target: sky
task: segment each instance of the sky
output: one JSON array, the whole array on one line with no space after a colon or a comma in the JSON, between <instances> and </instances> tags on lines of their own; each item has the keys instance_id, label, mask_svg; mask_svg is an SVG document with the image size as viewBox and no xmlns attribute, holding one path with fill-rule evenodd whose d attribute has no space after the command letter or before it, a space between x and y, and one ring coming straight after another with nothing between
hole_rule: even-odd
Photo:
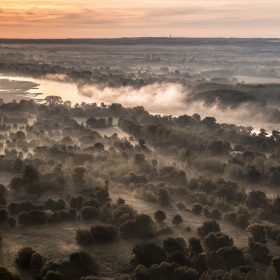
<instances>
[{"instance_id":1,"label":"sky","mask_svg":"<svg viewBox=\"0 0 280 280\"><path fill-rule=\"evenodd\" d=\"M0 38L105 38L128 37L164 36L185 37L280 37L280 0L43 0L0 0Z\"/></svg>"}]
</instances>

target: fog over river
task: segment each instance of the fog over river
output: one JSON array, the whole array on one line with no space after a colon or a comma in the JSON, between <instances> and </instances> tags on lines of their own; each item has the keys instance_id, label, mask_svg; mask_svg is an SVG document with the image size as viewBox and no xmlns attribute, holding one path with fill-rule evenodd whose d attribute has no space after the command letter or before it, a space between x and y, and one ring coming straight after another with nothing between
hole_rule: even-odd
<instances>
[{"instance_id":1,"label":"fog over river","mask_svg":"<svg viewBox=\"0 0 280 280\"><path fill-rule=\"evenodd\" d=\"M270 131L274 129L279 129L280 125L263 122L261 124L250 117L251 112L248 111L246 107L222 109L215 105L208 105L199 101L189 102L187 99L189 93L188 88L176 83L167 83L147 85L137 89L128 86L119 88L101 87L97 85L89 84L79 84L72 82L65 81L64 76L54 75L48 75L44 78L38 78L0 75L0 96L5 102L27 98L32 98L40 102L47 96L54 95L61 96L64 101L71 101L73 105L80 102L103 104L120 103L126 107L142 106L150 112L154 114L179 115L186 114L191 115L198 112L201 116L214 116L220 122L225 122L254 127L256 131L263 127ZM240 82L249 84L254 82L258 79L253 77L240 76L235 78L240 79ZM272 83L270 79L266 80L262 78L262 83ZM278 79L273 81L277 83Z\"/></svg>"}]
</instances>

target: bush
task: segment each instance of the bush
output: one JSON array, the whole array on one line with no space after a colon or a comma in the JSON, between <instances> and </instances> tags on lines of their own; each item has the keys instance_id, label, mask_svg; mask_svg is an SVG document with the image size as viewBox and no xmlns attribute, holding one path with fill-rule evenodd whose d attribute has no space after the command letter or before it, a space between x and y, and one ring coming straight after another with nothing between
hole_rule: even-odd
<instances>
[{"instance_id":1,"label":"bush","mask_svg":"<svg viewBox=\"0 0 280 280\"><path fill-rule=\"evenodd\" d=\"M157 199L158 203L163 206L169 206L171 201L170 195L168 189L167 189L163 187L161 188L160 188L158 192Z\"/></svg>"},{"instance_id":2,"label":"bush","mask_svg":"<svg viewBox=\"0 0 280 280\"><path fill-rule=\"evenodd\" d=\"M163 247L165 251L169 254L171 254L178 251L183 253L186 254L187 252L187 245L184 239L179 237L173 238L169 237L163 241Z\"/></svg>"},{"instance_id":3,"label":"bush","mask_svg":"<svg viewBox=\"0 0 280 280\"><path fill-rule=\"evenodd\" d=\"M153 243L146 243L142 244L138 244L134 247L132 251L134 255L133 263L137 264L141 264L148 267L155 264L159 264L166 259L166 254L164 250L159 246Z\"/></svg>"},{"instance_id":4,"label":"bush","mask_svg":"<svg viewBox=\"0 0 280 280\"><path fill-rule=\"evenodd\" d=\"M4 209L0 209L0 223L5 223L8 219L8 214L7 210Z\"/></svg>"},{"instance_id":5,"label":"bush","mask_svg":"<svg viewBox=\"0 0 280 280\"><path fill-rule=\"evenodd\" d=\"M99 270L99 266L96 259L91 257L90 255L85 252L75 252L77 253L72 253L69 257L69 262L71 267L73 268L77 278L88 275L97 275L97 274Z\"/></svg>"},{"instance_id":6,"label":"bush","mask_svg":"<svg viewBox=\"0 0 280 280\"><path fill-rule=\"evenodd\" d=\"M84 220L89 220L97 218L99 213L98 208L90 206L87 206L83 207L81 211L81 215Z\"/></svg>"},{"instance_id":7,"label":"bush","mask_svg":"<svg viewBox=\"0 0 280 280\"><path fill-rule=\"evenodd\" d=\"M58 199L60 200L55 201L51 199L47 200L44 204L44 208L47 210L57 211L64 210L65 208L65 201L62 199Z\"/></svg>"},{"instance_id":8,"label":"bush","mask_svg":"<svg viewBox=\"0 0 280 280\"><path fill-rule=\"evenodd\" d=\"M13 274L4 267L0 266L0 279L3 280L20 280L20 277L16 275Z\"/></svg>"},{"instance_id":9,"label":"bush","mask_svg":"<svg viewBox=\"0 0 280 280\"><path fill-rule=\"evenodd\" d=\"M272 264L274 268L279 279L280 279L280 257L274 257L272 260Z\"/></svg>"},{"instance_id":10,"label":"bush","mask_svg":"<svg viewBox=\"0 0 280 280\"><path fill-rule=\"evenodd\" d=\"M210 212L209 216L213 219L217 220L221 219L221 214L220 210L216 209L214 209Z\"/></svg>"},{"instance_id":11,"label":"bush","mask_svg":"<svg viewBox=\"0 0 280 280\"><path fill-rule=\"evenodd\" d=\"M185 255L185 254L180 251L176 251L172 253L171 253L169 257L168 258L168 262L172 263L176 263L182 266L191 266L191 262L190 258Z\"/></svg>"},{"instance_id":12,"label":"bush","mask_svg":"<svg viewBox=\"0 0 280 280\"><path fill-rule=\"evenodd\" d=\"M45 212L44 211L36 210L31 210L30 212L26 213L25 212L23 213L18 216L18 223L22 225L41 225L45 224L47 220L47 216Z\"/></svg>"},{"instance_id":13,"label":"bush","mask_svg":"<svg viewBox=\"0 0 280 280\"><path fill-rule=\"evenodd\" d=\"M254 223L256 224L251 224L247 229L248 231L251 235L253 240L256 242L266 243L266 230L264 226L265 225Z\"/></svg>"},{"instance_id":14,"label":"bush","mask_svg":"<svg viewBox=\"0 0 280 280\"><path fill-rule=\"evenodd\" d=\"M199 203L197 203L193 205L192 208L192 213L197 214L195 215L200 215L202 211L203 208L201 204Z\"/></svg>"},{"instance_id":15,"label":"bush","mask_svg":"<svg viewBox=\"0 0 280 280\"><path fill-rule=\"evenodd\" d=\"M62 279L66 280L75 280L79 279L84 276L92 275L94 276L98 274L99 270L99 266L96 259L91 257L90 255L84 252L76 252L69 255L69 260L56 262L48 262L42 270L43 277L46 277L50 271L53 276L53 272L57 273L62 275ZM60 277L57 274L56 277Z\"/></svg>"},{"instance_id":16,"label":"bush","mask_svg":"<svg viewBox=\"0 0 280 280\"><path fill-rule=\"evenodd\" d=\"M172 220L172 223L177 226L178 225L183 223L183 219L182 219L181 215L178 214L174 216Z\"/></svg>"},{"instance_id":17,"label":"bush","mask_svg":"<svg viewBox=\"0 0 280 280\"><path fill-rule=\"evenodd\" d=\"M90 231L94 242L110 242L116 239L118 234L116 229L114 226L106 225L96 225L92 227L91 227Z\"/></svg>"},{"instance_id":18,"label":"bush","mask_svg":"<svg viewBox=\"0 0 280 280\"><path fill-rule=\"evenodd\" d=\"M17 254L16 259L15 261L18 267L22 269L30 269L31 265L31 263L32 255L36 252L30 247L25 247L21 249L20 249Z\"/></svg>"},{"instance_id":19,"label":"bush","mask_svg":"<svg viewBox=\"0 0 280 280\"><path fill-rule=\"evenodd\" d=\"M7 221L7 224L12 227L15 227L16 225L16 221L13 217L9 217Z\"/></svg>"},{"instance_id":20,"label":"bush","mask_svg":"<svg viewBox=\"0 0 280 280\"><path fill-rule=\"evenodd\" d=\"M179 267L175 269L173 274L172 276L172 280L182 280L186 279L191 280L198 280L199 278L197 271L195 269L188 267Z\"/></svg>"},{"instance_id":21,"label":"bush","mask_svg":"<svg viewBox=\"0 0 280 280\"><path fill-rule=\"evenodd\" d=\"M155 228L154 223L151 218L151 217L145 214L138 215L138 214L132 219L130 219L124 223L120 226L120 231L121 237L126 238L150 238L154 236L155 234Z\"/></svg>"},{"instance_id":22,"label":"bush","mask_svg":"<svg viewBox=\"0 0 280 280\"><path fill-rule=\"evenodd\" d=\"M77 196L79 197L73 197L71 198L69 203L71 208L73 208L79 210L82 208L83 202L83 197L81 196Z\"/></svg>"},{"instance_id":23,"label":"bush","mask_svg":"<svg viewBox=\"0 0 280 280\"><path fill-rule=\"evenodd\" d=\"M161 223L166 219L166 215L165 212L161 211L162 210L157 210L154 214L154 220L155 218L156 222Z\"/></svg>"},{"instance_id":24,"label":"bush","mask_svg":"<svg viewBox=\"0 0 280 280\"><path fill-rule=\"evenodd\" d=\"M256 242L251 238L249 238L248 243L248 251L254 261L257 262L264 264L269 264L271 260L271 258L269 250L265 244Z\"/></svg>"},{"instance_id":25,"label":"bush","mask_svg":"<svg viewBox=\"0 0 280 280\"><path fill-rule=\"evenodd\" d=\"M248 207L253 209L262 208L266 207L268 203L268 200L265 193L260 191L253 191L249 193L246 200L246 203Z\"/></svg>"},{"instance_id":26,"label":"bush","mask_svg":"<svg viewBox=\"0 0 280 280\"><path fill-rule=\"evenodd\" d=\"M189 246L189 253L191 257L195 255L197 255L203 252L203 251L200 240L194 237L192 237L188 240Z\"/></svg>"},{"instance_id":27,"label":"bush","mask_svg":"<svg viewBox=\"0 0 280 280\"><path fill-rule=\"evenodd\" d=\"M44 260L42 256L39 254L35 252L32 255L30 263L30 266L31 270L38 271L42 268L44 264Z\"/></svg>"},{"instance_id":28,"label":"bush","mask_svg":"<svg viewBox=\"0 0 280 280\"><path fill-rule=\"evenodd\" d=\"M44 280L63 280L63 277L61 273L60 272L52 271L47 271L46 275L41 279Z\"/></svg>"},{"instance_id":29,"label":"bush","mask_svg":"<svg viewBox=\"0 0 280 280\"><path fill-rule=\"evenodd\" d=\"M212 269L223 269L228 270L242 266L246 265L246 261L242 251L236 247L232 246L233 247L224 247L208 255L208 260L209 264Z\"/></svg>"},{"instance_id":30,"label":"bush","mask_svg":"<svg viewBox=\"0 0 280 280\"><path fill-rule=\"evenodd\" d=\"M215 233L212 232L205 236L203 241L205 249L209 252L217 251L219 249L225 247L229 247L233 246L233 239L229 237L229 236L222 233L217 232Z\"/></svg>"},{"instance_id":31,"label":"bush","mask_svg":"<svg viewBox=\"0 0 280 280\"><path fill-rule=\"evenodd\" d=\"M198 227L197 230L198 235L203 238L211 232L220 232L220 227L218 223L214 220L210 221L207 221L202 224L202 226Z\"/></svg>"},{"instance_id":32,"label":"bush","mask_svg":"<svg viewBox=\"0 0 280 280\"><path fill-rule=\"evenodd\" d=\"M89 230L83 229L78 229L76 232L76 240L78 244L83 245L85 246L93 243L93 239L91 234Z\"/></svg>"}]
</instances>

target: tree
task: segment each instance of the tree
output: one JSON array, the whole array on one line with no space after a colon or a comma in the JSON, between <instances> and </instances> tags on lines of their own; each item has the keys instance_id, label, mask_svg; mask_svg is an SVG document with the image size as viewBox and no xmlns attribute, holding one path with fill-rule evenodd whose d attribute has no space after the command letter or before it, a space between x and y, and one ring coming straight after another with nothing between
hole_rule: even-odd
<instances>
[{"instance_id":1,"label":"tree","mask_svg":"<svg viewBox=\"0 0 280 280\"><path fill-rule=\"evenodd\" d=\"M30 269L31 265L31 263L32 255L36 252L30 247L25 247L21 249L20 249L17 254L16 259L15 261L19 268L24 269Z\"/></svg>"},{"instance_id":2,"label":"tree","mask_svg":"<svg viewBox=\"0 0 280 280\"><path fill-rule=\"evenodd\" d=\"M154 217L155 219L158 223L162 223L166 218L166 215L164 211L158 210L154 213Z\"/></svg>"},{"instance_id":3,"label":"tree","mask_svg":"<svg viewBox=\"0 0 280 280\"><path fill-rule=\"evenodd\" d=\"M144 244L139 244L135 245L132 251L134 255L133 263L137 264L141 264L148 267L155 264L159 264L166 259L166 254L164 250L159 246L153 243L142 243Z\"/></svg>"},{"instance_id":4,"label":"tree","mask_svg":"<svg viewBox=\"0 0 280 280\"><path fill-rule=\"evenodd\" d=\"M202 224L203 225L197 228L197 232L200 237L204 237L210 233L211 232L215 232L213 233L220 232L220 227L218 223L214 220L210 221L207 221Z\"/></svg>"},{"instance_id":5,"label":"tree","mask_svg":"<svg viewBox=\"0 0 280 280\"><path fill-rule=\"evenodd\" d=\"M54 271L47 271L45 276L41 279L44 280L63 280L63 276L60 272Z\"/></svg>"},{"instance_id":6,"label":"tree","mask_svg":"<svg viewBox=\"0 0 280 280\"><path fill-rule=\"evenodd\" d=\"M73 183L77 186L81 187L85 185L86 184L86 180L85 176L87 171L84 167L82 167L79 166L75 168L73 172L72 177Z\"/></svg>"},{"instance_id":7,"label":"tree","mask_svg":"<svg viewBox=\"0 0 280 280\"><path fill-rule=\"evenodd\" d=\"M97 218L97 217L99 213L99 212L98 208L90 206L86 206L81 209L81 215L84 220L89 220Z\"/></svg>"},{"instance_id":8,"label":"tree","mask_svg":"<svg viewBox=\"0 0 280 280\"><path fill-rule=\"evenodd\" d=\"M118 234L116 229L114 226L108 225L96 225L92 227L91 227L90 231L93 239L93 242L109 242L113 241L117 238Z\"/></svg>"},{"instance_id":9,"label":"tree","mask_svg":"<svg viewBox=\"0 0 280 280\"><path fill-rule=\"evenodd\" d=\"M229 236L219 232L213 233L215 232L211 232L211 233L204 237L203 241L205 249L209 252L213 252L218 250L219 249L224 247L228 247L233 246L233 239L229 237Z\"/></svg>"},{"instance_id":10,"label":"tree","mask_svg":"<svg viewBox=\"0 0 280 280\"><path fill-rule=\"evenodd\" d=\"M8 219L8 211L5 209L0 209L0 223L5 223Z\"/></svg>"},{"instance_id":11,"label":"tree","mask_svg":"<svg viewBox=\"0 0 280 280\"><path fill-rule=\"evenodd\" d=\"M205 117L202 121L202 125L203 123L206 127L210 128L214 128L216 125L216 119L213 117Z\"/></svg>"},{"instance_id":12,"label":"tree","mask_svg":"<svg viewBox=\"0 0 280 280\"><path fill-rule=\"evenodd\" d=\"M257 242L266 243L266 230L264 226L265 225L254 223L256 224L251 224L247 229L248 231L251 235L254 241Z\"/></svg>"},{"instance_id":13,"label":"tree","mask_svg":"<svg viewBox=\"0 0 280 280\"><path fill-rule=\"evenodd\" d=\"M85 229L78 229L76 232L76 237L75 237L78 244L83 245L85 246L93 243L93 239L92 235L90 231Z\"/></svg>"},{"instance_id":14,"label":"tree","mask_svg":"<svg viewBox=\"0 0 280 280\"><path fill-rule=\"evenodd\" d=\"M192 258L195 255L197 255L203 252L203 251L200 240L194 237L192 237L188 240L189 246L189 253Z\"/></svg>"},{"instance_id":15,"label":"tree","mask_svg":"<svg viewBox=\"0 0 280 280\"><path fill-rule=\"evenodd\" d=\"M196 270L190 267L184 266L186 267L179 267L175 269L172 278L172 280L182 280L186 279L191 280L198 280L199 278L198 274Z\"/></svg>"},{"instance_id":16,"label":"tree","mask_svg":"<svg viewBox=\"0 0 280 280\"><path fill-rule=\"evenodd\" d=\"M199 203L197 203L193 205L192 208L192 213L197 214L197 215L201 214L202 210L202 205Z\"/></svg>"},{"instance_id":17,"label":"tree","mask_svg":"<svg viewBox=\"0 0 280 280\"><path fill-rule=\"evenodd\" d=\"M69 267L71 268L69 272L70 272L72 277L64 277L64 279L79 279L83 276L90 275L97 275L99 271L99 266L97 260L89 255L88 253L81 251L80 252L76 252L71 254L69 257Z\"/></svg>"},{"instance_id":18,"label":"tree","mask_svg":"<svg viewBox=\"0 0 280 280\"><path fill-rule=\"evenodd\" d=\"M169 192L165 187L161 187L158 191L157 197L157 201L158 201L160 205L165 206L169 206L170 204L171 199L170 196Z\"/></svg>"},{"instance_id":19,"label":"tree","mask_svg":"<svg viewBox=\"0 0 280 280\"><path fill-rule=\"evenodd\" d=\"M176 263L182 266L191 266L191 261L189 257L185 254L180 251L176 251L172 253L168 256L168 262L172 263Z\"/></svg>"},{"instance_id":20,"label":"tree","mask_svg":"<svg viewBox=\"0 0 280 280\"><path fill-rule=\"evenodd\" d=\"M13 274L4 267L0 266L0 279L5 280L21 280L19 276L14 274Z\"/></svg>"},{"instance_id":21,"label":"tree","mask_svg":"<svg viewBox=\"0 0 280 280\"><path fill-rule=\"evenodd\" d=\"M182 219L181 215L178 214L174 216L172 220L172 223L177 226L178 225L183 223L183 219Z\"/></svg>"},{"instance_id":22,"label":"tree","mask_svg":"<svg viewBox=\"0 0 280 280\"><path fill-rule=\"evenodd\" d=\"M280 257L278 256L279 257L274 257L272 260L272 264L274 268L279 279L280 279Z\"/></svg>"},{"instance_id":23,"label":"tree","mask_svg":"<svg viewBox=\"0 0 280 280\"><path fill-rule=\"evenodd\" d=\"M47 96L45 99L45 100L47 104L47 105L52 106L57 106L62 104L63 102L62 98L59 96Z\"/></svg>"},{"instance_id":24,"label":"tree","mask_svg":"<svg viewBox=\"0 0 280 280\"><path fill-rule=\"evenodd\" d=\"M187 253L187 245L184 239L180 237L173 238L169 237L163 241L163 247L164 249L169 255L175 252L181 252L185 254Z\"/></svg>"},{"instance_id":25,"label":"tree","mask_svg":"<svg viewBox=\"0 0 280 280\"><path fill-rule=\"evenodd\" d=\"M223 269L228 270L242 266L246 265L246 260L242 251L239 249L233 246L229 247L224 247L208 255L208 259L210 267L213 269Z\"/></svg>"},{"instance_id":26,"label":"tree","mask_svg":"<svg viewBox=\"0 0 280 280\"><path fill-rule=\"evenodd\" d=\"M262 243L256 242L251 238L249 238L248 243L248 251L254 261L257 262L265 264L269 264L271 260L271 258L269 250L266 245Z\"/></svg>"},{"instance_id":27,"label":"tree","mask_svg":"<svg viewBox=\"0 0 280 280\"><path fill-rule=\"evenodd\" d=\"M30 266L31 270L35 271L39 271L43 266L44 264L44 258L39 254L35 252L32 255L30 262Z\"/></svg>"}]
</instances>

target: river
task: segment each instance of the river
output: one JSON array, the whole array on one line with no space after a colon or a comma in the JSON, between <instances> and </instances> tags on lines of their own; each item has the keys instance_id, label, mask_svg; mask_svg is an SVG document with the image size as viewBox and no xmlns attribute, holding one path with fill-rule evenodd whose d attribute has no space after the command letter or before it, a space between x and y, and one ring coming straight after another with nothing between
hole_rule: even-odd
<instances>
[{"instance_id":1,"label":"river","mask_svg":"<svg viewBox=\"0 0 280 280\"><path fill-rule=\"evenodd\" d=\"M188 93L185 88L178 84L154 84L143 87L139 89L134 89L130 87L114 88L101 88L96 85L82 85L72 82L67 82L63 80L58 80L47 78L40 78L0 75L0 96L5 102L9 102L14 99L19 100L23 98L31 98L35 99L39 102L43 100L46 96L55 95L61 96L64 101L70 101L74 104L83 102L100 104L102 101L106 104L119 103L126 107L142 106L153 114L177 115L198 113L204 116L208 115L213 116L220 122L232 123L237 125L252 126L256 132L261 128L265 128L270 132L274 129L280 130L280 124L265 123L259 124L249 119L244 120L239 114L238 110L226 111L218 110L214 107L207 108L198 104L186 104L185 98Z\"/></svg>"}]
</instances>

